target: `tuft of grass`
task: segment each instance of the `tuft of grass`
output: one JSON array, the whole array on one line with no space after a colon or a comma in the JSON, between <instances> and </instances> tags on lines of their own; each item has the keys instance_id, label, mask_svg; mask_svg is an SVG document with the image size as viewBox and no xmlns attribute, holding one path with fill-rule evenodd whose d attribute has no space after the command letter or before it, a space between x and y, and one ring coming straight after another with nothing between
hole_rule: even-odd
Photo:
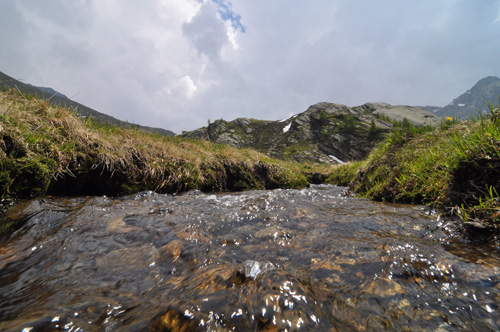
<instances>
[{"instance_id":1,"label":"tuft of grass","mask_svg":"<svg viewBox=\"0 0 500 332\"><path fill-rule=\"evenodd\" d=\"M350 162L345 164L339 165L335 165L332 170L328 177L325 181L327 183L333 184L341 186L350 186L351 182L355 179L361 166L366 163L363 161L358 161L356 162Z\"/></svg>"}]
</instances>

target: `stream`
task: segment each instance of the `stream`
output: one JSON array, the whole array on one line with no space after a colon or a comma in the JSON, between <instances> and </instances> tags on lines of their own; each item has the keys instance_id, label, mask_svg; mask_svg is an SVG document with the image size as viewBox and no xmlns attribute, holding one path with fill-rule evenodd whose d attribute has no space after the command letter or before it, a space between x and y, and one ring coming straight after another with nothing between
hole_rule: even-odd
<instances>
[{"instance_id":1,"label":"stream","mask_svg":"<svg viewBox=\"0 0 500 332\"><path fill-rule=\"evenodd\" d=\"M500 248L497 243L477 244L465 242L453 222L445 220L422 206L386 204L348 196L344 188L332 186L314 186L303 190L250 191L241 193L207 194L195 191L179 195L161 195L149 192L119 198L97 197L58 198L46 197L18 204L0 217L23 220L23 226L11 236L0 241L0 331L7 331L389 331L500 331Z\"/></svg>"}]
</instances>

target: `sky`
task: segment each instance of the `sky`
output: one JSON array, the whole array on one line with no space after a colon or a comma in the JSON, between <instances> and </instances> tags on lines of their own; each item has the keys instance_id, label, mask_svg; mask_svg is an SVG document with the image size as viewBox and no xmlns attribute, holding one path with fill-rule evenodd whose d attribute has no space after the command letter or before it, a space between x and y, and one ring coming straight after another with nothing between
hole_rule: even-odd
<instances>
[{"instance_id":1,"label":"sky","mask_svg":"<svg viewBox=\"0 0 500 332\"><path fill-rule=\"evenodd\" d=\"M479 80L487 76L500 76L500 0L311 0L307 1L279 0L26 0L0 0L0 71L25 83L50 87L81 103L98 111L132 123L168 129L178 133L199 128L216 119L232 120L241 117L269 120L279 120L304 111L311 105L323 101L355 106L370 102L385 102L395 105L444 106L469 89Z\"/></svg>"}]
</instances>

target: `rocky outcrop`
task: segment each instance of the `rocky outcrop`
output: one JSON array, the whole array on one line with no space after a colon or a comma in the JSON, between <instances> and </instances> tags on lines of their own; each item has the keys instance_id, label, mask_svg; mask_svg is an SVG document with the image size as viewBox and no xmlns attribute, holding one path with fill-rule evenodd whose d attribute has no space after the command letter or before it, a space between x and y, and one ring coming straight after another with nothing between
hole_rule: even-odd
<instances>
[{"instance_id":1,"label":"rocky outcrop","mask_svg":"<svg viewBox=\"0 0 500 332\"><path fill-rule=\"evenodd\" d=\"M373 114L377 115L381 115L389 117L392 121L402 121L406 118L409 122L416 126L426 125L437 126L441 121L441 117L437 116L433 113L421 107L398 105L394 106L386 103L368 103L358 107L360 108L372 110Z\"/></svg>"},{"instance_id":2,"label":"rocky outcrop","mask_svg":"<svg viewBox=\"0 0 500 332\"><path fill-rule=\"evenodd\" d=\"M251 148L280 159L326 163L336 163L364 159L378 142L382 141L391 128L399 121L406 119L416 126L425 125L435 125L440 122L440 118L434 114L417 107L403 106L394 106L384 103L370 103L356 107L350 107L339 104L323 102L311 106L304 112L280 121L270 121L242 118L231 121L217 120L205 127L192 131L183 133L184 137L208 140L214 142L242 148Z\"/></svg>"}]
</instances>

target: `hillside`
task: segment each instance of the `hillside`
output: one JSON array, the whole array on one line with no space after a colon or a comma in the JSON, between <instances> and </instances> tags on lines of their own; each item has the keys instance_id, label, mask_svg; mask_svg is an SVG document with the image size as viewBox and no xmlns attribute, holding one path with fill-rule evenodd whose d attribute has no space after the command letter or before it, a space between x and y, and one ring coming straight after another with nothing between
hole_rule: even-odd
<instances>
[{"instance_id":1,"label":"hillside","mask_svg":"<svg viewBox=\"0 0 500 332\"><path fill-rule=\"evenodd\" d=\"M356 107L350 107L338 104L322 102L311 106L304 112L280 121L271 121L242 118L231 121L217 120L205 127L189 132L183 132L182 136L197 139L202 139L235 147L251 148L276 158L301 162L336 163L364 159L378 142L384 140L386 134L396 125L405 121L417 126L428 125L434 126L440 123L441 119L434 114L417 107L403 106L394 106L384 103L369 103Z\"/></svg>"},{"instance_id":2,"label":"hillside","mask_svg":"<svg viewBox=\"0 0 500 332\"><path fill-rule=\"evenodd\" d=\"M490 103L496 103L500 97L500 78L491 76L490 76L480 80L470 89L455 99L449 104L441 109L437 110L436 114L443 117L449 117L467 119L473 116L477 116L479 110L483 112L488 110Z\"/></svg>"},{"instance_id":3,"label":"hillside","mask_svg":"<svg viewBox=\"0 0 500 332\"><path fill-rule=\"evenodd\" d=\"M480 115L477 119L465 121L446 120L432 131L410 128L391 132L385 144L378 145L365 160L336 167L327 181L339 185L349 186L353 193L372 199L400 203L428 204L450 215L459 216L464 222L463 226L470 240L474 241L495 240L494 234L500 231L500 108L491 106L487 115Z\"/></svg>"},{"instance_id":4,"label":"hillside","mask_svg":"<svg viewBox=\"0 0 500 332\"><path fill-rule=\"evenodd\" d=\"M17 89L21 92L37 96L37 97L50 100L50 103L57 106L60 106L74 110L83 117L88 117L90 116L98 122L123 127L129 127L134 126L146 131L153 132L168 136L174 135L174 132L160 128L155 128L139 125L134 125L97 111L74 101L62 94L48 87L37 87L30 84L25 84L1 72L0 73L0 89L10 88Z\"/></svg>"},{"instance_id":5,"label":"hillside","mask_svg":"<svg viewBox=\"0 0 500 332\"><path fill-rule=\"evenodd\" d=\"M52 105L45 100L21 94L14 90L0 91L0 194L2 198L25 198L48 194L57 195L121 195L146 190L153 190L160 193L171 193L194 189L206 191L235 191L249 189L263 189L304 187L318 177L319 171L324 179L328 171L324 166L313 167L309 165L294 164L272 159L253 150L237 149L224 145L151 133L135 128L124 128L102 124L90 119L83 119L70 110Z\"/></svg>"}]
</instances>

